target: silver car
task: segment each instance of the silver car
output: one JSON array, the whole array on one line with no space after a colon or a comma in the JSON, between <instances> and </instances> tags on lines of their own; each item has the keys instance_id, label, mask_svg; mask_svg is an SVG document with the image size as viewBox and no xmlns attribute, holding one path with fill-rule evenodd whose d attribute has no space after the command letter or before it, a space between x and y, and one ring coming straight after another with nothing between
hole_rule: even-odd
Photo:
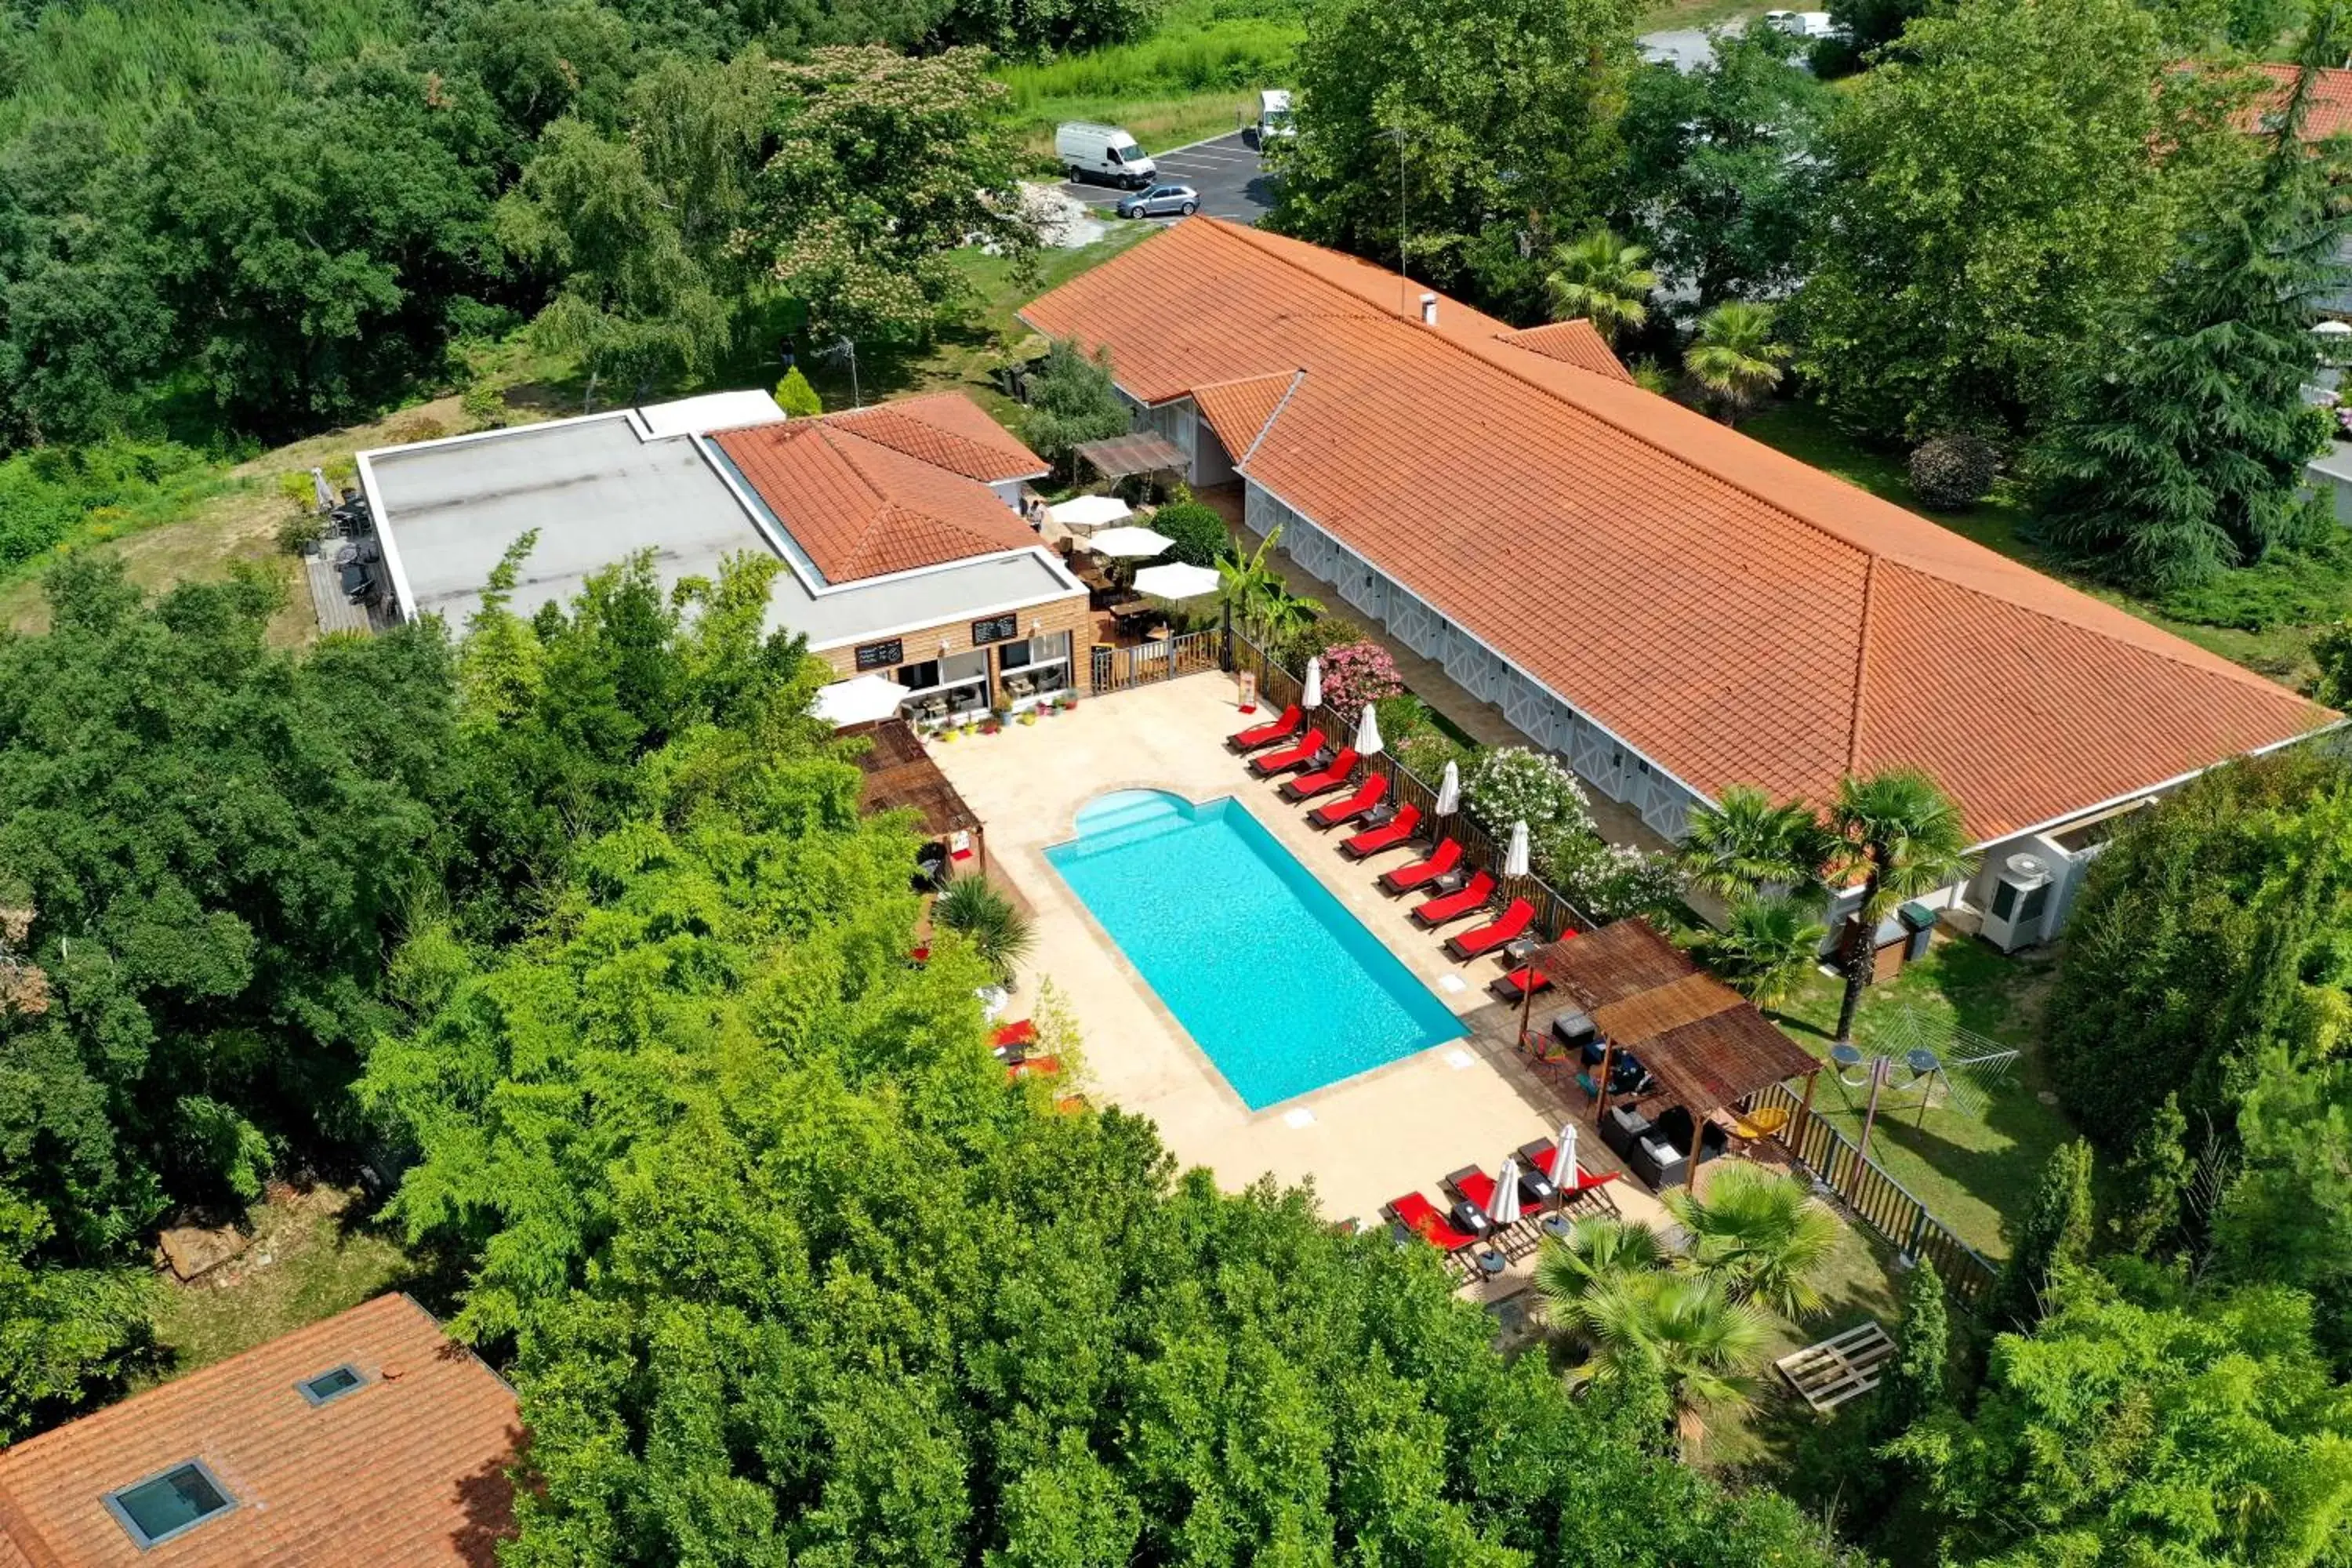
<instances>
[{"instance_id":1,"label":"silver car","mask_svg":"<svg viewBox=\"0 0 2352 1568\"><path fill-rule=\"evenodd\" d=\"M1130 219L1166 216L1189 216L1199 209L1199 194L1191 186L1180 184L1159 184L1118 202L1116 209L1119 217Z\"/></svg>"}]
</instances>

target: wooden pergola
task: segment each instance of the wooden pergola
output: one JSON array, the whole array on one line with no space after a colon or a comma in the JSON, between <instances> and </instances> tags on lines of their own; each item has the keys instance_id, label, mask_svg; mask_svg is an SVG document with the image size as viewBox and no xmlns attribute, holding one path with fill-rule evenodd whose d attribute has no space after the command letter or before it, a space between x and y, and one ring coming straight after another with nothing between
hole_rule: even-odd
<instances>
[{"instance_id":1,"label":"wooden pergola","mask_svg":"<svg viewBox=\"0 0 2352 1568\"><path fill-rule=\"evenodd\" d=\"M1076 458L1090 466L1108 480L1168 472L1181 474L1189 466L1185 452L1164 437L1151 432L1140 431L1077 445L1072 449Z\"/></svg>"},{"instance_id":2,"label":"wooden pergola","mask_svg":"<svg viewBox=\"0 0 2352 1568\"><path fill-rule=\"evenodd\" d=\"M945 844L954 855L959 834L968 840L968 852L977 857L976 868L984 873L987 867L983 825L940 769L904 719L892 718L842 728L839 736L870 742L854 758L863 773L859 805L862 812L904 809L915 812L928 836Z\"/></svg>"},{"instance_id":3,"label":"wooden pergola","mask_svg":"<svg viewBox=\"0 0 2352 1568\"><path fill-rule=\"evenodd\" d=\"M1766 1019L1753 1005L1699 968L1684 952L1639 918L1568 938L1539 950L1531 962L1587 1015L1604 1047L1593 1100L1596 1121L1606 1112L1613 1060L1620 1050L1633 1053L1659 1087L1643 1100L1684 1106L1696 1125L1774 1085L1800 1076L1805 1080L1798 1119L1809 1114L1822 1062Z\"/></svg>"}]
</instances>

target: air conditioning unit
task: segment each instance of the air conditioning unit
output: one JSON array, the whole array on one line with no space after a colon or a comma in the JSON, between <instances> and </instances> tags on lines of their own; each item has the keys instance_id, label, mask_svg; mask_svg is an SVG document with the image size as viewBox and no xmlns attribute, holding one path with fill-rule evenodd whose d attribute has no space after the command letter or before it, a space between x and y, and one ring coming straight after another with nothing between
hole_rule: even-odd
<instances>
[{"instance_id":1,"label":"air conditioning unit","mask_svg":"<svg viewBox=\"0 0 2352 1568\"><path fill-rule=\"evenodd\" d=\"M1981 922L1981 934L2002 952L2011 952L2044 940L2043 925L2053 882L2053 874L2042 856L2021 852L2008 857L2001 865L1992 889L1989 909Z\"/></svg>"}]
</instances>

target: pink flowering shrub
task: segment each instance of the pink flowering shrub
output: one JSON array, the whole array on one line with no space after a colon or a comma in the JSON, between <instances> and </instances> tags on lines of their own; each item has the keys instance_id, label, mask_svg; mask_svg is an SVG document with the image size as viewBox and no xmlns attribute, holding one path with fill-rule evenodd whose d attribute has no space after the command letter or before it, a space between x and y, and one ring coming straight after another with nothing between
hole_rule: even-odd
<instances>
[{"instance_id":1,"label":"pink flowering shrub","mask_svg":"<svg viewBox=\"0 0 2352 1568\"><path fill-rule=\"evenodd\" d=\"M1366 639L1337 646L1321 654L1324 699L1328 704L1351 712L1401 694L1404 688L1391 656L1377 644Z\"/></svg>"}]
</instances>

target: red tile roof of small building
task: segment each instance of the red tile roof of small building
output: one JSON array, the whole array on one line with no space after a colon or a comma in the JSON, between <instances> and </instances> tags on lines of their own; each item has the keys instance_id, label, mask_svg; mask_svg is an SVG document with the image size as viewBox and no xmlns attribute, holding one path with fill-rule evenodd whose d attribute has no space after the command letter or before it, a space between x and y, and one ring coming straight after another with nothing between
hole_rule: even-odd
<instances>
[{"instance_id":1,"label":"red tile roof of small building","mask_svg":"<svg viewBox=\"0 0 2352 1568\"><path fill-rule=\"evenodd\" d=\"M711 438L831 584L839 584L1036 545L1036 535L988 484L1045 473L1048 466L964 397L944 394L849 412L714 433Z\"/></svg>"},{"instance_id":2,"label":"red tile roof of small building","mask_svg":"<svg viewBox=\"0 0 2352 1568\"><path fill-rule=\"evenodd\" d=\"M522 1441L515 1395L502 1382L405 1295L378 1299L0 1451L0 1563L9 1568L494 1568L496 1542L512 1531L511 1489L505 1472ZM202 1460L236 1506L143 1552L105 1507L102 1498L190 1460ZM348 1363L369 1380L357 1390L314 1406L297 1390L297 1383Z\"/></svg>"},{"instance_id":3,"label":"red tile roof of small building","mask_svg":"<svg viewBox=\"0 0 2352 1568\"><path fill-rule=\"evenodd\" d=\"M2352 132L2352 68L2326 68L2316 70L2306 109L2303 135L2305 141L2315 141ZM2260 63L2253 68L2279 84L2276 91L2259 95L2258 110L2274 111L2282 107L2299 68L2289 63Z\"/></svg>"},{"instance_id":4,"label":"red tile roof of small building","mask_svg":"<svg viewBox=\"0 0 2352 1568\"><path fill-rule=\"evenodd\" d=\"M1286 389L1249 454L1227 445L1245 475L1705 797L1738 783L1821 803L1844 773L1916 765L1944 782L1979 842L2043 825L2324 725L2331 712L2243 668L1621 378L1537 352L1493 318L1441 299L1434 328L1421 322L1418 289L1359 262L1257 230L1196 216L1052 290L1022 313L1039 331L1109 351L1118 383L1148 404L1203 395L1221 439L1278 376Z\"/></svg>"},{"instance_id":5,"label":"red tile roof of small building","mask_svg":"<svg viewBox=\"0 0 2352 1568\"><path fill-rule=\"evenodd\" d=\"M1630 382L1633 379L1588 318L1580 318L1501 334L1496 341L1618 380Z\"/></svg>"},{"instance_id":6,"label":"red tile roof of small building","mask_svg":"<svg viewBox=\"0 0 2352 1568\"><path fill-rule=\"evenodd\" d=\"M1228 453L1237 460L1247 455L1298 377L1298 373L1256 377L1194 388L1195 404Z\"/></svg>"}]
</instances>

